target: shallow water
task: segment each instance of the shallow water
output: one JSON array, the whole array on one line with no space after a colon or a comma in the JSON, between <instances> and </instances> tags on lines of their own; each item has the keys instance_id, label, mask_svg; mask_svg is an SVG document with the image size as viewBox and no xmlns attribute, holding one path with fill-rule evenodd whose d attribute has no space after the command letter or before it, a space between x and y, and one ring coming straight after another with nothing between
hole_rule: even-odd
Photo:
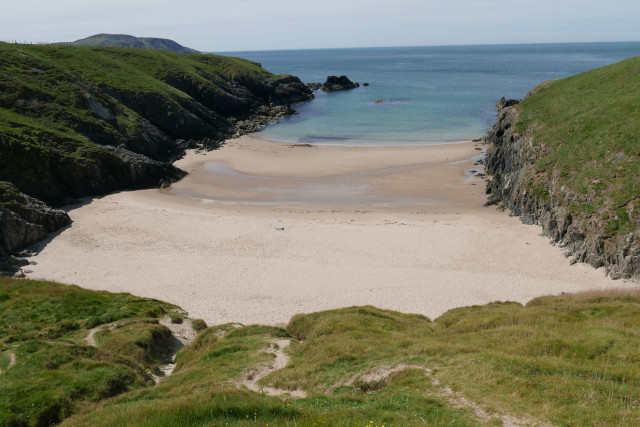
<instances>
[{"instance_id":1,"label":"shallow water","mask_svg":"<svg viewBox=\"0 0 640 427\"><path fill-rule=\"evenodd\" d=\"M259 137L277 141L304 142L319 144L414 144L479 138L493 125L496 116L495 105L500 97L521 98L536 85L545 80L565 77L616 62L640 54L640 42L624 43L598 43L480 46L416 47L275 51L223 53L256 61L272 72L298 75L305 82L323 82L329 74L346 75L354 81L371 83L368 87L327 94L316 90L316 100L295 107L301 114L282 120L280 124L266 128Z\"/></svg>"}]
</instances>

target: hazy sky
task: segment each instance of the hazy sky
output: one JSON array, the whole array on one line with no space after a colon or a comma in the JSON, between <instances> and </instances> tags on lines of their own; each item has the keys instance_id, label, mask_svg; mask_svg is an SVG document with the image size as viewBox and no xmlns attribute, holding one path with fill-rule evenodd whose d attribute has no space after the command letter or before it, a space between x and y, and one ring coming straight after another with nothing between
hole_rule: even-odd
<instances>
[{"instance_id":1,"label":"hazy sky","mask_svg":"<svg viewBox=\"0 0 640 427\"><path fill-rule=\"evenodd\" d=\"M203 51L227 51L338 47L393 46L609 41L640 41L640 4L638 0L326 0L319 1L299 0L183 0L113 0L98 2L87 0L2 0L0 19L0 41L47 42L71 41L98 33L122 33L140 36L171 38L181 44Z\"/></svg>"}]
</instances>

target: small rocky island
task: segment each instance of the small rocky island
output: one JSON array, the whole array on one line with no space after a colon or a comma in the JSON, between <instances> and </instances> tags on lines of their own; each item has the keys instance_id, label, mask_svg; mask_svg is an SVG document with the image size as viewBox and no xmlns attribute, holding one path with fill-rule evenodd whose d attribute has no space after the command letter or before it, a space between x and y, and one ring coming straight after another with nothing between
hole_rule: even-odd
<instances>
[{"instance_id":1,"label":"small rocky island","mask_svg":"<svg viewBox=\"0 0 640 427\"><path fill-rule=\"evenodd\" d=\"M348 77L344 75L340 76L336 76L332 75L327 77L326 83L307 83L307 87L312 90L316 90L320 89L325 92L332 92L352 89L360 87L360 84L356 82L352 82Z\"/></svg>"}]
</instances>

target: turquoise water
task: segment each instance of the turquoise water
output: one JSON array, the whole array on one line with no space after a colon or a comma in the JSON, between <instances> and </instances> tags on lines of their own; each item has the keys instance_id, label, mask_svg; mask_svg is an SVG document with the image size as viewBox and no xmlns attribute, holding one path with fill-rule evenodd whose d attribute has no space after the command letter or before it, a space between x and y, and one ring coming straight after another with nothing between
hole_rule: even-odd
<instances>
[{"instance_id":1,"label":"turquoise water","mask_svg":"<svg viewBox=\"0 0 640 427\"><path fill-rule=\"evenodd\" d=\"M597 43L487 46L418 47L272 51L223 53L256 61L272 72L298 75L304 82L324 82L328 74L347 75L351 80L371 85L352 90L327 94L317 90L315 100L295 107L301 114L281 120L280 124L269 126L261 133L261 137L280 141L340 144L414 144L480 138L494 123L496 116L495 105L500 97L520 98L541 81L568 76L640 55L640 42L624 43Z\"/></svg>"}]
</instances>

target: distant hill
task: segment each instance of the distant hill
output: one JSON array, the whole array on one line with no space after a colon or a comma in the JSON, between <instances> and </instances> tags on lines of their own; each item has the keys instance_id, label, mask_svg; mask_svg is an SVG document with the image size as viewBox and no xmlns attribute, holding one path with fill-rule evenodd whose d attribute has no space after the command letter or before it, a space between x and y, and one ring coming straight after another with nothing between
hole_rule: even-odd
<instances>
[{"instance_id":1,"label":"distant hill","mask_svg":"<svg viewBox=\"0 0 640 427\"><path fill-rule=\"evenodd\" d=\"M108 34L102 33L68 43L63 43L68 45L77 46L108 47L121 47L142 48L158 50L166 50L181 53L200 53L199 51L183 46L172 40L160 38L137 37L123 34Z\"/></svg>"}]
</instances>

